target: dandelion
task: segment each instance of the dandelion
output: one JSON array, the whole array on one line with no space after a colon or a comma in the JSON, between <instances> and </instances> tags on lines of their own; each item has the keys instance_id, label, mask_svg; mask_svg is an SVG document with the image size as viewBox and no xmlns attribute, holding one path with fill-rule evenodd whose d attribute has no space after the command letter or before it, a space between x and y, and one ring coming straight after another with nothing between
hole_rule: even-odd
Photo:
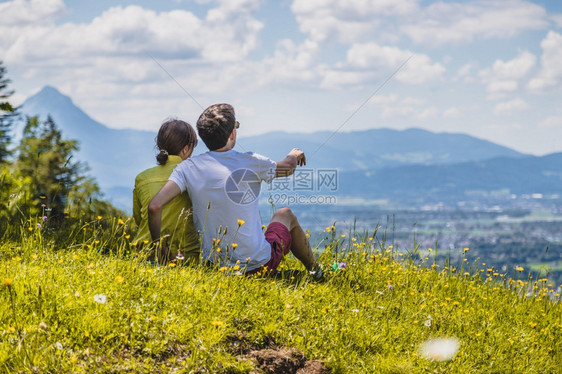
<instances>
[{"instance_id":1,"label":"dandelion","mask_svg":"<svg viewBox=\"0 0 562 374\"><path fill-rule=\"evenodd\" d=\"M524 271L524 268L520 266L517 266L515 269L515 270L520 272Z\"/></svg>"},{"instance_id":2,"label":"dandelion","mask_svg":"<svg viewBox=\"0 0 562 374\"><path fill-rule=\"evenodd\" d=\"M103 217L98 215L97 218L97 220L101 220L102 218Z\"/></svg>"},{"instance_id":3,"label":"dandelion","mask_svg":"<svg viewBox=\"0 0 562 374\"><path fill-rule=\"evenodd\" d=\"M118 220L118 224L123 225L126 223L120 218Z\"/></svg>"},{"instance_id":4,"label":"dandelion","mask_svg":"<svg viewBox=\"0 0 562 374\"><path fill-rule=\"evenodd\" d=\"M174 263L170 263L167 265L171 268L175 267L177 265Z\"/></svg>"},{"instance_id":5,"label":"dandelion","mask_svg":"<svg viewBox=\"0 0 562 374\"><path fill-rule=\"evenodd\" d=\"M331 232L331 228L330 227L326 227L326 232L329 233Z\"/></svg>"},{"instance_id":6,"label":"dandelion","mask_svg":"<svg viewBox=\"0 0 562 374\"><path fill-rule=\"evenodd\" d=\"M105 304L107 300L107 299L106 295L102 294L97 294L95 295L94 296L94 301L98 303Z\"/></svg>"},{"instance_id":7,"label":"dandelion","mask_svg":"<svg viewBox=\"0 0 562 374\"><path fill-rule=\"evenodd\" d=\"M463 249L463 253L467 253L465 252L469 251L469 249L470 248L466 247Z\"/></svg>"},{"instance_id":8,"label":"dandelion","mask_svg":"<svg viewBox=\"0 0 562 374\"><path fill-rule=\"evenodd\" d=\"M239 219L237 220L238 226L239 227L240 227L245 224L245 221L241 219Z\"/></svg>"},{"instance_id":9,"label":"dandelion","mask_svg":"<svg viewBox=\"0 0 562 374\"><path fill-rule=\"evenodd\" d=\"M213 321L212 322L213 326L218 327L224 326L224 322L219 320L215 320Z\"/></svg>"},{"instance_id":10,"label":"dandelion","mask_svg":"<svg viewBox=\"0 0 562 374\"><path fill-rule=\"evenodd\" d=\"M431 339L424 342L420 348L421 355L427 359L435 361L446 361L450 360L454 358L460 346L459 340L455 338L439 338L437 339Z\"/></svg>"},{"instance_id":11,"label":"dandelion","mask_svg":"<svg viewBox=\"0 0 562 374\"><path fill-rule=\"evenodd\" d=\"M122 276L118 275L119 276L116 276L115 280L117 281L115 282L121 283L125 280L124 279Z\"/></svg>"},{"instance_id":12,"label":"dandelion","mask_svg":"<svg viewBox=\"0 0 562 374\"><path fill-rule=\"evenodd\" d=\"M238 245L237 243L232 243L232 248L235 249L239 246Z\"/></svg>"},{"instance_id":13,"label":"dandelion","mask_svg":"<svg viewBox=\"0 0 562 374\"><path fill-rule=\"evenodd\" d=\"M7 287L11 287L12 283L12 280L9 278L5 278L5 286Z\"/></svg>"}]
</instances>

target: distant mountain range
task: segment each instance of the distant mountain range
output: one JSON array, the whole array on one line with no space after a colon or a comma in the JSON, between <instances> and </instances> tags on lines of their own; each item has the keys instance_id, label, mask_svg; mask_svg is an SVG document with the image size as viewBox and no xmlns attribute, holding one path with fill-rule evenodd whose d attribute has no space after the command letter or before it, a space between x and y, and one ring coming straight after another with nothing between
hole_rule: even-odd
<instances>
[{"instance_id":1,"label":"distant mountain range","mask_svg":"<svg viewBox=\"0 0 562 374\"><path fill-rule=\"evenodd\" d=\"M305 133L272 132L256 136L240 137L237 146L238 151L253 151L277 159L282 159L293 146L303 149L307 155L307 168L323 168L338 169L340 182L337 194L374 199L383 197L396 198L403 196L431 194L460 194L472 190L489 190L506 189L523 193L538 193L559 190L562 180L562 154L539 157L528 156L508 148L464 134L434 133L419 129L411 129L400 131L388 129L374 129L362 131L335 133L328 131ZM142 170L155 165L155 132L128 129L124 130L111 129L91 118L73 103L71 99L52 87L47 86L24 102L21 112L29 116L38 115L43 119L50 114L66 138L78 140L80 145L78 158L89 165L91 174L111 201L122 208L130 210L132 191L135 176ZM206 151L201 141L194 154Z\"/></svg>"},{"instance_id":2,"label":"distant mountain range","mask_svg":"<svg viewBox=\"0 0 562 374\"><path fill-rule=\"evenodd\" d=\"M349 171L340 174L339 194L349 196L368 196L367 190L373 199L379 197L405 201L429 202L461 200L480 199L493 196L508 198L512 195L546 195L562 197L562 152L540 157L529 156L513 158L499 157L486 160L472 161L454 164L430 165L411 165L367 171Z\"/></svg>"}]
</instances>

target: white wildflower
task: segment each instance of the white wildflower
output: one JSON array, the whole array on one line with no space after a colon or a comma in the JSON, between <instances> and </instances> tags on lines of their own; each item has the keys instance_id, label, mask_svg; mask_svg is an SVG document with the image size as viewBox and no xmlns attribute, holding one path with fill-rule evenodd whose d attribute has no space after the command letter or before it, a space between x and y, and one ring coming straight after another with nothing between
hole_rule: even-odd
<instances>
[{"instance_id":1,"label":"white wildflower","mask_svg":"<svg viewBox=\"0 0 562 374\"><path fill-rule=\"evenodd\" d=\"M421 345L420 350L421 355L427 359L435 361L446 361L451 360L455 357L458 350L460 346L459 340L455 338L438 338L436 339L431 339L426 341Z\"/></svg>"}]
</instances>

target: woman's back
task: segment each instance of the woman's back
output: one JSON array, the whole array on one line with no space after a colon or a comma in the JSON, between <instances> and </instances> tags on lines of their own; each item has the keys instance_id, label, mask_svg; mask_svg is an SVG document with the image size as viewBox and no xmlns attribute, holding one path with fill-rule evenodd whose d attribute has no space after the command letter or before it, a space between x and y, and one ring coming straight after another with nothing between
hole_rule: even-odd
<instances>
[{"instance_id":1,"label":"woman's back","mask_svg":"<svg viewBox=\"0 0 562 374\"><path fill-rule=\"evenodd\" d=\"M156 157L159 165L144 171L137 175L133 195L133 217L138 226L138 231L133 241L138 247L143 247L152 242L151 234L148 225L148 206L153 197L157 194L167 181L174 168L183 160L190 156L197 142L196 134L188 123L178 120L170 120L163 123L158 133L157 145L161 152ZM198 234L194 226L192 204L189 195L185 192L175 198L164 208L162 215L161 238L165 246L169 248L170 252L169 260L176 258L178 251L182 253L186 260L199 261L200 247Z\"/></svg>"}]
</instances>

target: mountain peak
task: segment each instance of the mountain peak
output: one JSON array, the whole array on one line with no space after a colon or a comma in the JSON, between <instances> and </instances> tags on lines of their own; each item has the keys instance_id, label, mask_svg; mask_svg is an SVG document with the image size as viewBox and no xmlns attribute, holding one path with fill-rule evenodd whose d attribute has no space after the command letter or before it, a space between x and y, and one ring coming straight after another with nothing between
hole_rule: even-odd
<instances>
[{"instance_id":1,"label":"mountain peak","mask_svg":"<svg viewBox=\"0 0 562 374\"><path fill-rule=\"evenodd\" d=\"M46 85L37 93L26 100L26 104L33 102L48 102L52 104L63 105L74 105L70 97L63 94L56 88L52 86Z\"/></svg>"}]
</instances>

